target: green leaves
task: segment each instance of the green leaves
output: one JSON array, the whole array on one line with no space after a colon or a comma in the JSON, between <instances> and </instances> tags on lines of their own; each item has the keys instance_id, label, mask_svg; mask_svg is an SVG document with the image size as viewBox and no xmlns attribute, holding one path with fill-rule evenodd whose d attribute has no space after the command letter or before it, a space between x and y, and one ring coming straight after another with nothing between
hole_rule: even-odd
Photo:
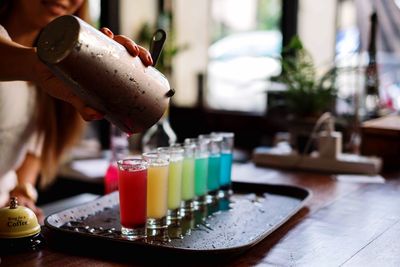
<instances>
[{"instance_id":1,"label":"green leaves","mask_svg":"<svg viewBox=\"0 0 400 267\"><path fill-rule=\"evenodd\" d=\"M295 36L290 42L288 46L283 49L283 53L284 55L281 61L282 65L282 74L279 78L279 81L287 85L286 99L289 112L293 113L298 116L308 116L317 115L331 109L336 97L335 79L336 73L334 69L329 71L320 78L317 77L316 70L311 55L307 52L298 36Z\"/></svg>"}]
</instances>

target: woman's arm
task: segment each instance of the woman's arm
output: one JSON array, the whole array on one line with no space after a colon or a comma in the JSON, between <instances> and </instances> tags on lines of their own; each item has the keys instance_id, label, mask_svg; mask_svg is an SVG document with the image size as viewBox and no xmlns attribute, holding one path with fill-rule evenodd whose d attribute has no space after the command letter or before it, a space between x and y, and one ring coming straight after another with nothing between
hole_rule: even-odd
<instances>
[{"instance_id":1,"label":"woman's arm","mask_svg":"<svg viewBox=\"0 0 400 267\"><path fill-rule=\"evenodd\" d=\"M26 47L5 38L0 35L0 55L2 60L0 62L0 81L10 81L15 80L32 81L49 94L54 97L70 103L74 106L81 115L83 119L88 121L102 119L104 115L87 106L81 99L76 96L64 82L55 77L45 64L40 61L37 55L35 48ZM100 30L107 36L123 45L132 56L138 56L147 67L153 63L150 53L145 49L126 37L121 35L114 35L107 27Z\"/></svg>"},{"instance_id":2,"label":"woman's arm","mask_svg":"<svg viewBox=\"0 0 400 267\"><path fill-rule=\"evenodd\" d=\"M16 171L18 179L18 183L16 187L10 192L10 196L16 196L20 204L29 208L34 211L40 223L44 218L42 210L35 205L38 196L36 191L35 186L40 169L40 159L36 156L28 152L25 159L20 167Z\"/></svg>"},{"instance_id":3,"label":"woman's arm","mask_svg":"<svg viewBox=\"0 0 400 267\"><path fill-rule=\"evenodd\" d=\"M38 85L42 89L46 91L49 95L67 102L73 105L85 120L92 120L101 119L103 115L89 107L79 98L60 80L53 75L50 71L39 59L34 48L26 47L0 36L0 53L1 57L0 64L0 81L12 81L16 80L31 81Z\"/></svg>"},{"instance_id":4,"label":"woman's arm","mask_svg":"<svg viewBox=\"0 0 400 267\"><path fill-rule=\"evenodd\" d=\"M10 81L17 80L30 81L34 81L34 65L38 60L35 48L26 47L0 36L0 53L1 57L0 66L0 81Z\"/></svg>"}]
</instances>

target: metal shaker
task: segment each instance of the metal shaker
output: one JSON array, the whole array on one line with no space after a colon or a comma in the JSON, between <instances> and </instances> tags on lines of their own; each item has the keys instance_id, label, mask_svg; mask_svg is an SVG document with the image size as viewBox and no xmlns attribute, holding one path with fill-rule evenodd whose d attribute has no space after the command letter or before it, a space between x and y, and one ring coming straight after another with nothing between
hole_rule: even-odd
<instances>
[{"instance_id":1,"label":"metal shaker","mask_svg":"<svg viewBox=\"0 0 400 267\"><path fill-rule=\"evenodd\" d=\"M38 57L47 65L56 76L63 80L72 88L73 92L90 106L105 114L105 118L122 130L130 134L144 131L158 121L163 114L173 93L165 76L153 67L145 67L138 57L132 57L123 46L105 35L82 20L74 16L67 15L59 17L46 26L39 36L37 44Z\"/></svg>"}]
</instances>

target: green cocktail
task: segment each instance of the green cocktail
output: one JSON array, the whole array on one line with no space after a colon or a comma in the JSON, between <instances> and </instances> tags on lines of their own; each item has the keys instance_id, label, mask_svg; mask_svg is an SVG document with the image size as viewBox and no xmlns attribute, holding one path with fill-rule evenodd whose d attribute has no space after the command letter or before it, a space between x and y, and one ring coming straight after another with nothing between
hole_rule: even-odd
<instances>
[{"instance_id":1,"label":"green cocktail","mask_svg":"<svg viewBox=\"0 0 400 267\"><path fill-rule=\"evenodd\" d=\"M182 173L182 195L181 210L182 214L190 213L194 209L195 187L195 181L194 183L195 175L195 156L196 144L192 142L190 143L185 143L184 148L184 155Z\"/></svg>"},{"instance_id":2,"label":"green cocktail","mask_svg":"<svg viewBox=\"0 0 400 267\"><path fill-rule=\"evenodd\" d=\"M196 158L195 161L195 195L198 197L206 196L205 195L207 192L207 184L208 164L208 157L204 157L202 158Z\"/></svg>"},{"instance_id":3,"label":"green cocktail","mask_svg":"<svg viewBox=\"0 0 400 267\"><path fill-rule=\"evenodd\" d=\"M182 189L181 191L182 183L182 168L183 156L184 150L181 145L177 144L170 147L159 147L157 150L158 152L163 154L168 155L169 159L168 184L168 196L167 200L168 212L168 222L169 224L173 223L180 218L180 206L182 198Z\"/></svg>"},{"instance_id":4,"label":"green cocktail","mask_svg":"<svg viewBox=\"0 0 400 267\"><path fill-rule=\"evenodd\" d=\"M189 201L193 200L195 196L194 189L195 185L194 184L194 159L192 158L184 158L183 162L182 175L182 200L185 201Z\"/></svg>"}]
</instances>

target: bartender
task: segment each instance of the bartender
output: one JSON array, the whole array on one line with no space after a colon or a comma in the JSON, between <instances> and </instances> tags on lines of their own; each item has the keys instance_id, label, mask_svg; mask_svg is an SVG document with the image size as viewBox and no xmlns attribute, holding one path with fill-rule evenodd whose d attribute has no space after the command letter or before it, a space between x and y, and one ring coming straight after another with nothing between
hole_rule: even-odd
<instances>
[{"instance_id":1,"label":"bartender","mask_svg":"<svg viewBox=\"0 0 400 267\"><path fill-rule=\"evenodd\" d=\"M101 113L89 107L80 99L60 80L56 78L44 64L39 61L33 44L42 28L59 16L72 14L88 21L87 0L0 0L0 153L0 208L8 203L10 196L16 196L21 204L30 208L35 212L39 219L43 219L42 211L34 205L37 199L36 180L40 176L40 186L44 187L53 181L60 161L63 155L80 139L85 121L97 120L103 117ZM146 66L152 65L152 61L150 53L125 36L119 35L114 36L109 29L103 27L102 32L124 46L133 57L138 56Z\"/></svg>"}]
</instances>

